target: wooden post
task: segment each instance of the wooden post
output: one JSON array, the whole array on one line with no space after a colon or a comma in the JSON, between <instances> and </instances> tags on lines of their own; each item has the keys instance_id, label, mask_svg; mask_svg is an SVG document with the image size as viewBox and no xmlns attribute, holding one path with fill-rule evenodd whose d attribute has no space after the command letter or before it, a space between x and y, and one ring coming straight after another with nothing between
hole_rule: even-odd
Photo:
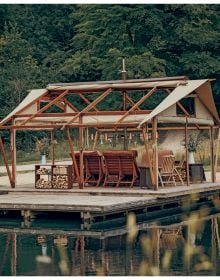
<instances>
[{"instance_id":1,"label":"wooden post","mask_svg":"<svg viewBox=\"0 0 220 280\"><path fill-rule=\"evenodd\" d=\"M96 147L98 136L98 130L96 130L94 139L93 148L93 152L96 148Z\"/></svg>"},{"instance_id":2,"label":"wooden post","mask_svg":"<svg viewBox=\"0 0 220 280\"><path fill-rule=\"evenodd\" d=\"M89 150L90 149L89 136L89 128L88 127L85 129L86 133L86 139L85 137L86 141L86 150Z\"/></svg>"},{"instance_id":3,"label":"wooden post","mask_svg":"<svg viewBox=\"0 0 220 280\"><path fill-rule=\"evenodd\" d=\"M210 161L211 169L211 181L214 182L215 182L215 178L214 165L214 130L213 126L210 126L210 155L211 163Z\"/></svg>"},{"instance_id":4,"label":"wooden post","mask_svg":"<svg viewBox=\"0 0 220 280\"><path fill-rule=\"evenodd\" d=\"M11 242L12 246L11 261L11 272L12 276L16 276L17 272L16 270L17 264L17 237L16 233L11 233Z\"/></svg>"},{"instance_id":5,"label":"wooden post","mask_svg":"<svg viewBox=\"0 0 220 280\"><path fill-rule=\"evenodd\" d=\"M12 176L8 163L6 154L3 142L1 136L0 138L0 147L3 159L7 172L11 187L13 188L13 181Z\"/></svg>"},{"instance_id":6,"label":"wooden post","mask_svg":"<svg viewBox=\"0 0 220 280\"><path fill-rule=\"evenodd\" d=\"M146 127L144 126L142 130L144 142L146 155L146 161L148 162L146 162L149 167L150 173L151 181L154 187L155 183L154 176L152 166L152 164L149 153L148 138L148 136L146 134Z\"/></svg>"},{"instance_id":7,"label":"wooden post","mask_svg":"<svg viewBox=\"0 0 220 280\"><path fill-rule=\"evenodd\" d=\"M82 189L84 188L84 178L83 161L83 127L79 127L79 142L80 158L80 171L79 173L80 175L79 188ZM80 115L79 120L80 124L82 124L82 118Z\"/></svg>"},{"instance_id":8,"label":"wooden post","mask_svg":"<svg viewBox=\"0 0 220 280\"><path fill-rule=\"evenodd\" d=\"M15 129L11 129L10 141L11 143L10 142L11 155L12 163L11 161L12 167L12 188L15 188L16 184L16 131ZM13 124L14 126L14 121Z\"/></svg>"},{"instance_id":9,"label":"wooden post","mask_svg":"<svg viewBox=\"0 0 220 280\"><path fill-rule=\"evenodd\" d=\"M125 63L125 59L123 59L122 62L122 69L121 73L122 75L122 79L125 83L126 79L126 72ZM123 111L127 111L126 110L127 94L126 91L123 91L122 93L123 101L122 99L123 107ZM127 130L128 129L124 128L124 150L128 150L127 135Z\"/></svg>"},{"instance_id":10,"label":"wooden post","mask_svg":"<svg viewBox=\"0 0 220 280\"><path fill-rule=\"evenodd\" d=\"M186 165L186 172L187 186L191 185L190 184L189 169L188 154L188 128L187 130L188 126L188 119L186 116L185 131L185 149Z\"/></svg>"},{"instance_id":11,"label":"wooden post","mask_svg":"<svg viewBox=\"0 0 220 280\"><path fill-rule=\"evenodd\" d=\"M53 166L55 163L54 148L54 130L51 130L51 160Z\"/></svg>"},{"instance_id":12,"label":"wooden post","mask_svg":"<svg viewBox=\"0 0 220 280\"><path fill-rule=\"evenodd\" d=\"M219 149L220 135L220 127L218 127L218 135L216 148L215 155L215 163L214 176L215 182L216 180L216 175L218 164L218 157Z\"/></svg>"},{"instance_id":13,"label":"wooden post","mask_svg":"<svg viewBox=\"0 0 220 280\"><path fill-rule=\"evenodd\" d=\"M76 175L78 182L80 182L80 179L79 172L77 164L75 155L73 147L73 145L71 137L69 128L67 128L67 137L70 150L72 157L74 167L73 169L73 173L75 169Z\"/></svg>"},{"instance_id":14,"label":"wooden post","mask_svg":"<svg viewBox=\"0 0 220 280\"><path fill-rule=\"evenodd\" d=\"M157 130L157 119L155 116L152 120L152 141L153 159L153 164L154 182L155 183L154 188L156 190L158 190L158 152L157 137L158 139Z\"/></svg>"}]
</instances>

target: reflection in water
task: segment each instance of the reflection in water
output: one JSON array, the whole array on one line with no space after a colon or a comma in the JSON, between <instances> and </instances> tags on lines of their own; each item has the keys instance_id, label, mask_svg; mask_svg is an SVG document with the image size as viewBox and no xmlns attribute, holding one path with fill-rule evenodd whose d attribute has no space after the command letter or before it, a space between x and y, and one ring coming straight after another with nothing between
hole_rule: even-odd
<instances>
[{"instance_id":1,"label":"reflection in water","mask_svg":"<svg viewBox=\"0 0 220 280\"><path fill-rule=\"evenodd\" d=\"M16 226L10 227L1 225L0 230L0 275L97 275L219 275L220 253L219 226L219 220L220 214L215 214L201 217L200 211L191 213L190 217L185 217L184 221L161 223L154 224L147 221L137 224L135 222L135 217L131 216L126 226L104 230L98 228L88 231L82 231L75 229L61 230L62 224L57 224L56 228L46 228L43 230L39 228L24 228Z\"/></svg>"}]
</instances>

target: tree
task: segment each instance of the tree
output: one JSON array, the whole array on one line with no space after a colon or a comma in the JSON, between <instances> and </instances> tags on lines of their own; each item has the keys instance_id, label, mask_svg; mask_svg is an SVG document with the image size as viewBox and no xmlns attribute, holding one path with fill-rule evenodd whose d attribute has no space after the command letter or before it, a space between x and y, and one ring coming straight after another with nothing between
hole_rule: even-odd
<instances>
[{"instance_id":1,"label":"tree","mask_svg":"<svg viewBox=\"0 0 220 280\"><path fill-rule=\"evenodd\" d=\"M24 39L22 37L21 33L16 30L16 27L10 26L4 33L0 38L0 68L1 72L0 79L0 88L1 92L0 99L1 104L0 113L1 118L11 111L15 107L18 105L27 93L27 91L35 87L36 86L40 86L39 78L40 74L39 68L36 62L33 58L33 50L29 43Z\"/></svg>"}]
</instances>

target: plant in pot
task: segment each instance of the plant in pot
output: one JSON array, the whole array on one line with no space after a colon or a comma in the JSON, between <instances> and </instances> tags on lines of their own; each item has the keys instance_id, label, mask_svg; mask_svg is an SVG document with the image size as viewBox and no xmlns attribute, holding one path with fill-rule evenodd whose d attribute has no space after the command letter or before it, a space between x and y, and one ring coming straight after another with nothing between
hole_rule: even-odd
<instances>
[{"instance_id":1,"label":"plant in pot","mask_svg":"<svg viewBox=\"0 0 220 280\"><path fill-rule=\"evenodd\" d=\"M196 151L196 144L193 138L191 136L189 137L188 146L188 152L189 152L188 156L188 160L189 164L193 164L195 163L194 154Z\"/></svg>"},{"instance_id":2,"label":"plant in pot","mask_svg":"<svg viewBox=\"0 0 220 280\"><path fill-rule=\"evenodd\" d=\"M46 163L46 158L49 154L49 139L46 137L45 137L41 139L37 139L36 144L36 151L40 154L41 158L41 165L47 164Z\"/></svg>"},{"instance_id":3,"label":"plant in pot","mask_svg":"<svg viewBox=\"0 0 220 280\"><path fill-rule=\"evenodd\" d=\"M192 132L189 136L188 143L189 159L189 163L191 164L195 163L194 153L196 152L197 148L201 143L204 139L204 135L202 133Z\"/></svg>"}]
</instances>

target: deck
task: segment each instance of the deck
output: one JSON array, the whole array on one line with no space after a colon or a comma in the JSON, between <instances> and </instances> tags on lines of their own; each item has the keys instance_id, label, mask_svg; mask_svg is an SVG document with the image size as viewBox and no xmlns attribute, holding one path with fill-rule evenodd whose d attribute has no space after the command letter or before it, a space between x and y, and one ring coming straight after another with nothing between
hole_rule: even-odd
<instances>
[{"instance_id":1,"label":"deck","mask_svg":"<svg viewBox=\"0 0 220 280\"><path fill-rule=\"evenodd\" d=\"M152 212L152 208L158 211L180 207L182 207L186 201L196 202L219 199L220 189L220 182L210 183L206 182L201 184L193 184L189 186L181 186L160 188L157 192L150 189L145 189L137 187L133 188L120 188L87 187L84 189L75 188L67 190L59 190L35 189L33 185L29 185L18 186L14 189L7 187L0 187L0 209L4 211L19 211L25 220L29 221L39 213L58 212L71 212L77 214L82 221L83 228L88 228L97 217L106 218L112 217L112 215L125 215L130 212L144 213Z\"/></svg>"}]
</instances>

